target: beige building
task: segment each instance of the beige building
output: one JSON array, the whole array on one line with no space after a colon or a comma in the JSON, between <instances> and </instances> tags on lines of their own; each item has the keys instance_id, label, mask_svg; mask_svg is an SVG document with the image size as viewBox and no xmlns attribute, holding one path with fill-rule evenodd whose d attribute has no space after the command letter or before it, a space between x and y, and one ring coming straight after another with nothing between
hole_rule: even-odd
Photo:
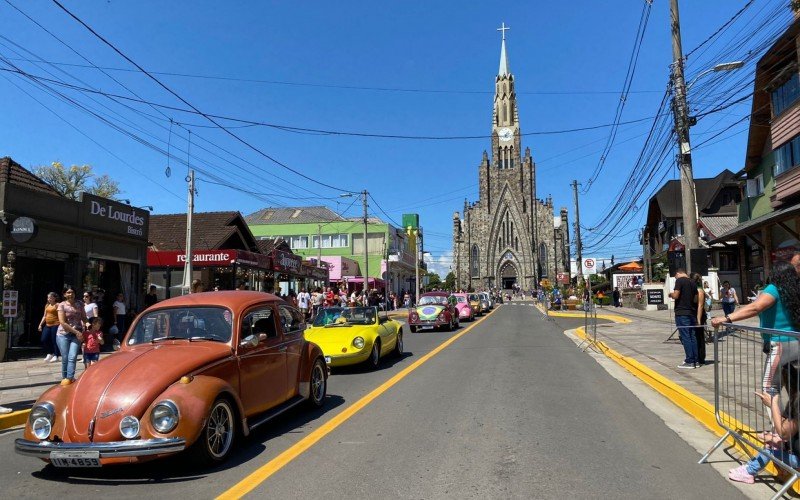
<instances>
[{"instance_id":1,"label":"beige building","mask_svg":"<svg viewBox=\"0 0 800 500\"><path fill-rule=\"evenodd\" d=\"M473 203L465 202L462 215L455 211L453 218L453 241L456 287L477 289L496 288L510 289L515 285L525 289L533 288L543 278L555 279L558 272L565 271L569 274L569 227L566 208L554 214L553 199L539 200L536 195L536 167L528 147L523 153L514 77L509 68L505 40L503 36L498 74L496 78L492 117L491 156L485 151L478 167L479 200Z\"/></svg>"}]
</instances>

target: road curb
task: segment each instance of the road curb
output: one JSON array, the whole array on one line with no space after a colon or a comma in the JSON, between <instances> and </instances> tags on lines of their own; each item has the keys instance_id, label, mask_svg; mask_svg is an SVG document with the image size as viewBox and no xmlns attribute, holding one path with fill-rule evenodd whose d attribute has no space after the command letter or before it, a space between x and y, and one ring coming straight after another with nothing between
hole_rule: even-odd
<instances>
[{"instance_id":1,"label":"road curb","mask_svg":"<svg viewBox=\"0 0 800 500\"><path fill-rule=\"evenodd\" d=\"M25 423L28 418L30 411L30 409L16 411L5 415L0 415L0 431L5 430L9 428L21 425Z\"/></svg>"}]
</instances>

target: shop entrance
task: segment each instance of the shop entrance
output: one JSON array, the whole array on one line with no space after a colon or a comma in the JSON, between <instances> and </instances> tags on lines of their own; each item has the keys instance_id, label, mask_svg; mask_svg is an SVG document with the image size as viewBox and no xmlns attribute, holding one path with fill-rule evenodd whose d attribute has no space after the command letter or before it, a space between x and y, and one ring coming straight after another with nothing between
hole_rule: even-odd
<instances>
[{"instance_id":1,"label":"shop entrance","mask_svg":"<svg viewBox=\"0 0 800 500\"><path fill-rule=\"evenodd\" d=\"M20 307L18 311L18 316L14 321L12 337L12 347L40 346L40 335L38 331L38 325L43 313L48 292L57 292L60 301L65 277L65 262L22 257L18 257L16 261L15 276L15 284L18 288Z\"/></svg>"}]
</instances>

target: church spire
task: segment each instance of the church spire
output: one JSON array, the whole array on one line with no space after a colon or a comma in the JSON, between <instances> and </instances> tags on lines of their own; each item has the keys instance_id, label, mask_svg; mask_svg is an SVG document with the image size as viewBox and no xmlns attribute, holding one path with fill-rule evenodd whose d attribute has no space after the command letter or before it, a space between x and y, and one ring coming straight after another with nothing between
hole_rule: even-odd
<instances>
[{"instance_id":1,"label":"church spire","mask_svg":"<svg viewBox=\"0 0 800 500\"><path fill-rule=\"evenodd\" d=\"M502 37L501 48L500 63L499 67L498 76L506 76L510 75L509 67L506 49L505 38L505 31L511 29L505 26L504 21L498 29L496 30L501 31Z\"/></svg>"}]
</instances>

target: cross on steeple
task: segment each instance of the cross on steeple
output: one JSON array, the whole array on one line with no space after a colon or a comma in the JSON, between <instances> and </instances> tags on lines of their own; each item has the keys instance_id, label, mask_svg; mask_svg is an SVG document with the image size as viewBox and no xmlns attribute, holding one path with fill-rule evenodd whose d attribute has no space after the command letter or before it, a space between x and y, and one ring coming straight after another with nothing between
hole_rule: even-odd
<instances>
[{"instance_id":1,"label":"cross on steeple","mask_svg":"<svg viewBox=\"0 0 800 500\"><path fill-rule=\"evenodd\" d=\"M505 22L501 23L501 28L498 28L497 31L501 31L502 35L502 40L505 40L505 32L506 30L510 30L510 27L506 27L504 23Z\"/></svg>"}]
</instances>

